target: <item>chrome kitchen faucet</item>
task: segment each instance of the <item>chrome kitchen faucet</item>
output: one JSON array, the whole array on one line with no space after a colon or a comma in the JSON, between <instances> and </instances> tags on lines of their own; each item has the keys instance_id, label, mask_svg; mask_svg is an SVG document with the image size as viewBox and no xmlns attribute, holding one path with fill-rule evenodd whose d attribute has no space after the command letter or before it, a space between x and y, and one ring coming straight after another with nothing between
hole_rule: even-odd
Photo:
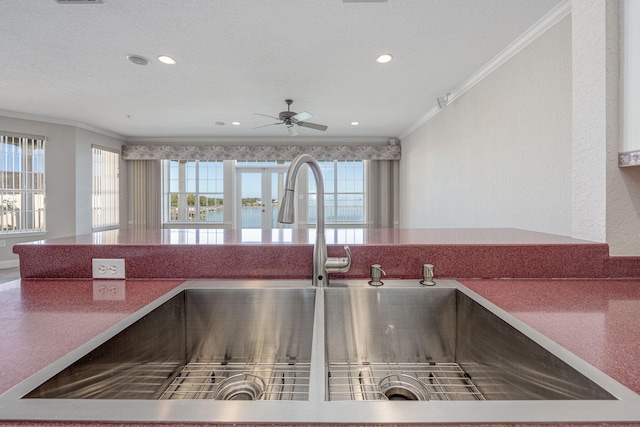
<instances>
[{"instance_id":1,"label":"chrome kitchen faucet","mask_svg":"<svg viewBox=\"0 0 640 427\"><path fill-rule=\"evenodd\" d=\"M295 186L300 167L304 164L308 164L312 171L316 184L317 191L316 216L316 239L313 252L313 270L312 285L317 286L328 286L329 282L328 274L334 272L348 272L351 266L351 252L349 246L344 246L347 258L340 258L328 257L324 233L325 223L324 200L324 184L322 172L316 159L308 154L301 154L293 160L287 172L284 194L281 203L278 219L280 223L292 224L295 220L294 208L295 204Z\"/></svg>"}]
</instances>

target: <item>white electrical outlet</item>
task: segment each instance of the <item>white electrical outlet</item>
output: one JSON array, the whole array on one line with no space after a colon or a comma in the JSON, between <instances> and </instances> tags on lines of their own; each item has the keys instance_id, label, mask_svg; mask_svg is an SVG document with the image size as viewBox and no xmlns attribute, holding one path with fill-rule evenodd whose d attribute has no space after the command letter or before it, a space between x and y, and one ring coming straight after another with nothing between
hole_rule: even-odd
<instances>
[{"instance_id":1,"label":"white electrical outlet","mask_svg":"<svg viewBox=\"0 0 640 427\"><path fill-rule=\"evenodd\" d=\"M125 279L125 259L92 259L92 277L95 279Z\"/></svg>"}]
</instances>

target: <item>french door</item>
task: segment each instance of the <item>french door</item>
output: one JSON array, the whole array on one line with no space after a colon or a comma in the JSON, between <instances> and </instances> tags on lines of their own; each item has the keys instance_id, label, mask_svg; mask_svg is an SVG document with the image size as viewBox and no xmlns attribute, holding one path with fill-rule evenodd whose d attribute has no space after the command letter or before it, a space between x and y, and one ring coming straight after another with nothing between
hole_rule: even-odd
<instances>
[{"instance_id":1,"label":"french door","mask_svg":"<svg viewBox=\"0 0 640 427\"><path fill-rule=\"evenodd\" d=\"M236 205L235 228L250 229L267 229L287 228L291 226L278 223L279 202L283 197L287 167L240 167L236 169Z\"/></svg>"}]
</instances>

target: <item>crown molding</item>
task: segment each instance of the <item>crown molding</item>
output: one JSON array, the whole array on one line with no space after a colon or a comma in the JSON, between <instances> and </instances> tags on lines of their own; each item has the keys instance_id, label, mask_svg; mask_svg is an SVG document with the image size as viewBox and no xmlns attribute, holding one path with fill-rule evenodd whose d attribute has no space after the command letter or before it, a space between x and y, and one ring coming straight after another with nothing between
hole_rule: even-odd
<instances>
[{"instance_id":1,"label":"crown molding","mask_svg":"<svg viewBox=\"0 0 640 427\"><path fill-rule=\"evenodd\" d=\"M489 75L556 24L571 13L571 0L565 0L558 5L544 16L491 60L466 80L454 90L448 94L447 100L447 104L451 103L473 87ZM441 109L437 106L422 116L413 124L403 131L399 138L401 140L407 137L417 129L436 115Z\"/></svg>"},{"instance_id":2,"label":"crown molding","mask_svg":"<svg viewBox=\"0 0 640 427\"><path fill-rule=\"evenodd\" d=\"M75 127L89 131L109 137L110 137L126 142L127 139L126 136L119 134L103 129L82 123L76 123Z\"/></svg>"},{"instance_id":3,"label":"crown molding","mask_svg":"<svg viewBox=\"0 0 640 427\"><path fill-rule=\"evenodd\" d=\"M435 106L429 111L423 115L414 123L402 132L398 137L401 141L407 137L420 127L427 122L437 114L440 110L439 106Z\"/></svg>"},{"instance_id":4,"label":"crown molding","mask_svg":"<svg viewBox=\"0 0 640 427\"><path fill-rule=\"evenodd\" d=\"M168 143L179 144L253 144L257 143L266 144L292 144L292 137L231 137L217 136L183 137L179 136L167 137L132 137L119 134L83 123L75 121L10 111L0 110L0 117L6 117L74 127L117 139L129 144L164 144ZM331 137L325 138L296 136L295 143L306 145L327 144L325 145L358 144L388 145L389 137Z\"/></svg>"},{"instance_id":5,"label":"crown molding","mask_svg":"<svg viewBox=\"0 0 640 427\"><path fill-rule=\"evenodd\" d=\"M254 144L284 144L288 145L294 143L298 145L315 145L320 144L331 145L354 144L389 145L389 138L383 137L333 137L325 138L296 136L295 138L289 137L215 137L211 136L193 137L176 137L129 137L124 140L129 144L216 144L221 145L226 144L231 145Z\"/></svg>"},{"instance_id":6,"label":"crown molding","mask_svg":"<svg viewBox=\"0 0 640 427\"><path fill-rule=\"evenodd\" d=\"M3 110L0 110L0 116L17 119L36 121L45 123L69 126L82 129L106 136L121 140L126 142L126 137L122 135L100 128L74 121L44 116L40 116Z\"/></svg>"}]
</instances>

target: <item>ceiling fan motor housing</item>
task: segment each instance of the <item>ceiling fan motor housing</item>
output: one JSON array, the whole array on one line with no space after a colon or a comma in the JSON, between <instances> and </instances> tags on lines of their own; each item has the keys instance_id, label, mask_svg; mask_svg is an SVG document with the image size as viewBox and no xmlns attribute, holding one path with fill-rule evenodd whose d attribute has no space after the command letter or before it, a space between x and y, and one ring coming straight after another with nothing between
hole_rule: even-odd
<instances>
[{"instance_id":1,"label":"ceiling fan motor housing","mask_svg":"<svg viewBox=\"0 0 640 427\"><path fill-rule=\"evenodd\" d=\"M279 113L279 119L283 121L288 124L292 123L291 122L291 118L297 114L296 112L290 111L283 111Z\"/></svg>"}]
</instances>

